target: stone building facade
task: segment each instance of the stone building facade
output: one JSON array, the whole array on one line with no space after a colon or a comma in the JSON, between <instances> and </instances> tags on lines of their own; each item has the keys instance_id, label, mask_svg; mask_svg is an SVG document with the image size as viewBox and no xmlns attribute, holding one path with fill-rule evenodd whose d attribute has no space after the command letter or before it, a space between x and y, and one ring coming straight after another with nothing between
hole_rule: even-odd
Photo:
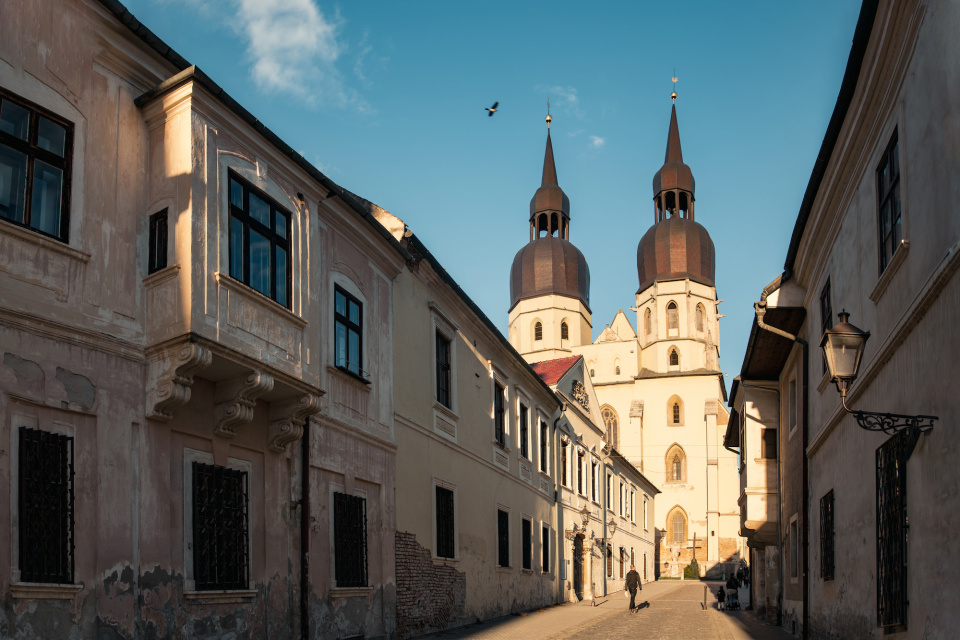
<instances>
[{"instance_id":1,"label":"stone building facade","mask_svg":"<svg viewBox=\"0 0 960 640\"><path fill-rule=\"evenodd\" d=\"M726 439L748 459L755 457L758 429L776 431L777 481L764 465L747 463L741 504L753 551L766 567L765 616L801 636L813 638L950 638L960 622L955 605L957 589L948 576L960 549L948 532L958 528L956 436L951 427L960 414L960 401L952 390L959 343L951 322L960 310L960 218L956 214L960 105L956 98L957 61L953 34L960 25L960 8L950 1L864 1L838 99L799 212L783 272L761 294L732 406L743 419L739 435L733 420ZM870 333L856 377L843 402L827 372L820 346L824 331L832 328L845 309L850 323ZM869 429L870 418L850 411L933 416L932 428L897 434ZM756 496L776 494L775 504L762 508ZM778 595L769 587L775 573L782 577Z\"/></svg>"}]
</instances>

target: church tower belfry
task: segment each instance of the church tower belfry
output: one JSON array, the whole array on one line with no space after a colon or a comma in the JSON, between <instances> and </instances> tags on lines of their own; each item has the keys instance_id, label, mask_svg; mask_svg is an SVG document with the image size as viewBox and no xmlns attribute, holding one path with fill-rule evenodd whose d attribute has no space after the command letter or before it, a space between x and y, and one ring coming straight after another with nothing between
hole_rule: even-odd
<instances>
[{"instance_id":1,"label":"church tower belfry","mask_svg":"<svg viewBox=\"0 0 960 640\"><path fill-rule=\"evenodd\" d=\"M512 345L530 362L569 356L572 347L591 343L592 332L589 302L589 269L583 255L570 241L570 206L568 198L559 185L549 126L553 118L548 114L546 119L548 130L541 183L530 202L529 243L518 251L513 262L510 281L511 305L509 312L509 338Z\"/></svg>"}]
</instances>

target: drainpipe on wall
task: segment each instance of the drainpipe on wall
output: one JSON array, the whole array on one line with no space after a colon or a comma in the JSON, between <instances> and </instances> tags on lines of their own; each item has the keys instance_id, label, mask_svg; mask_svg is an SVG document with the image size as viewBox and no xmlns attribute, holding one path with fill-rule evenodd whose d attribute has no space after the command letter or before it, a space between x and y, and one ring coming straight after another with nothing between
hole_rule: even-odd
<instances>
[{"instance_id":1,"label":"drainpipe on wall","mask_svg":"<svg viewBox=\"0 0 960 640\"><path fill-rule=\"evenodd\" d=\"M754 305L759 328L791 340L801 345L802 349L802 400L799 404L802 409L802 419L801 424L802 438L801 476L803 525L802 530L802 564L802 638L806 640L809 636L809 573L808 569L809 551L809 515L808 460L807 456L808 436L808 410L809 346L806 340L777 328L764 324L763 319L766 309L766 297L771 292L767 290L771 285L767 286L761 296L761 300ZM776 285L778 286L789 277L786 273Z\"/></svg>"},{"instance_id":2,"label":"drainpipe on wall","mask_svg":"<svg viewBox=\"0 0 960 640\"><path fill-rule=\"evenodd\" d=\"M559 421L563 418L566 410L566 403L561 403L561 409L560 413L553 423L553 428L555 447L555 464L553 469L555 480L555 489L554 498L556 511L557 531L557 561L556 576L557 592L556 603L563 604L563 587L565 579L561 579L561 570L563 559L562 554L563 548L564 532L562 518L562 503L560 499L561 486L560 482L561 474L560 468L561 464L560 437L557 433Z\"/></svg>"},{"instance_id":3,"label":"drainpipe on wall","mask_svg":"<svg viewBox=\"0 0 960 640\"><path fill-rule=\"evenodd\" d=\"M301 552L300 565L300 634L301 640L309 640L309 544L310 522L310 480L309 476L310 464L310 418L306 417L303 434L301 440L301 488L300 505L301 509L300 536L300 548Z\"/></svg>"}]
</instances>

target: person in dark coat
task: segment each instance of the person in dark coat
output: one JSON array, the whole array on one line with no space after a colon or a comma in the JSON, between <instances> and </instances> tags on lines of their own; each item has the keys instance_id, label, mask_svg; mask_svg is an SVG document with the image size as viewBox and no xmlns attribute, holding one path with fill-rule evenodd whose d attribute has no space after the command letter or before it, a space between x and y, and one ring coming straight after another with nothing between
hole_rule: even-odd
<instances>
[{"instance_id":1,"label":"person in dark coat","mask_svg":"<svg viewBox=\"0 0 960 640\"><path fill-rule=\"evenodd\" d=\"M738 587L742 587L744 579L744 572L743 565L737 568L736 576L738 583Z\"/></svg>"},{"instance_id":2,"label":"person in dark coat","mask_svg":"<svg viewBox=\"0 0 960 640\"><path fill-rule=\"evenodd\" d=\"M630 593L630 611L635 610L635 600L637 591L642 589L640 577L633 564L631 565L630 570L626 575L625 584Z\"/></svg>"},{"instance_id":3,"label":"person in dark coat","mask_svg":"<svg viewBox=\"0 0 960 640\"><path fill-rule=\"evenodd\" d=\"M718 604L718 610L723 611L725 607L726 594L723 585L718 590L717 594Z\"/></svg>"}]
</instances>

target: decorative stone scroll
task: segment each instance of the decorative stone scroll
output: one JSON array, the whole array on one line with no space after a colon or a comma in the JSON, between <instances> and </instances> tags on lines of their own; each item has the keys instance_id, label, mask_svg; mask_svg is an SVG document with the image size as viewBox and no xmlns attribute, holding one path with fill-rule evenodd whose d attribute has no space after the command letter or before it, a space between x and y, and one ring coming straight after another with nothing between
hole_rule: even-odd
<instances>
[{"instance_id":1,"label":"decorative stone scroll","mask_svg":"<svg viewBox=\"0 0 960 640\"><path fill-rule=\"evenodd\" d=\"M212 352L198 344L188 343L172 349L170 353L165 353L156 362L151 362L149 374L151 381L147 389L147 417L164 422L171 420L173 410L186 404L190 400L194 374L212 364Z\"/></svg>"},{"instance_id":2,"label":"decorative stone scroll","mask_svg":"<svg viewBox=\"0 0 960 640\"><path fill-rule=\"evenodd\" d=\"M264 372L255 370L232 379L219 382L216 387L215 398L216 403L214 411L215 425L214 432L218 435L226 437L233 437L236 433L236 429L252 420L257 397L272 390L274 385L274 377Z\"/></svg>"},{"instance_id":3,"label":"decorative stone scroll","mask_svg":"<svg viewBox=\"0 0 960 640\"><path fill-rule=\"evenodd\" d=\"M320 411L321 407L321 396L313 394L303 394L287 400L271 403L270 416L270 450L277 452L284 452L287 444L299 440L303 434L303 427L306 419Z\"/></svg>"},{"instance_id":4,"label":"decorative stone scroll","mask_svg":"<svg viewBox=\"0 0 960 640\"><path fill-rule=\"evenodd\" d=\"M572 396L582 408L588 412L590 411L589 404L589 397L586 391L586 389L582 382L574 379L572 387Z\"/></svg>"}]
</instances>

